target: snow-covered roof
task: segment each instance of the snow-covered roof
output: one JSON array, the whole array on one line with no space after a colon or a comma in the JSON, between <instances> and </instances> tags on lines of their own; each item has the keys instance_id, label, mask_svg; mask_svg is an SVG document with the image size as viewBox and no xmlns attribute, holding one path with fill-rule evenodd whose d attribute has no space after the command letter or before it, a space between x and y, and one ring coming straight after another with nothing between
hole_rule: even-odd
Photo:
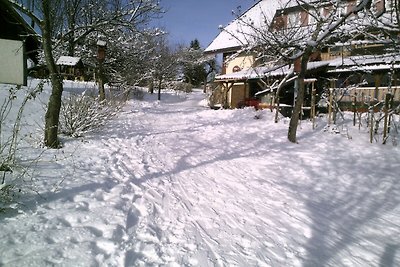
<instances>
[{"instance_id":1,"label":"snow-covered roof","mask_svg":"<svg viewBox=\"0 0 400 267\"><path fill-rule=\"evenodd\" d=\"M284 65L286 66L266 67L259 67L251 68L237 72L221 75L216 77L215 80L224 81L229 80L233 81L254 79L266 77L270 77L283 76L294 72L294 66ZM325 61L318 61L316 62L310 62L306 65L308 70L314 70L323 67L328 66L329 62Z\"/></svg>"},{"instance_id":2,"label":"snow-covered roof","mask_svg":"<svg viewBox=\"0 0 400 267\"><path fill-rule=\"evenodd\" d=\"M62 56L57 60L56 65L75 66L76 66L81 59L80 58L80 57L63 56Z\"/></svg>"},{"instance_id":3,"label":"snow-covered roof","mask_svg":"<svg viewBox=\"0 0 400 267\"><path fill-rule=\"evenodd\" d=\"M339 58L329 61L330 73L340 72L357 71L385 70L388 70L392 68L399 69L400 67L400 55L396 54L387 54L383 55L369 55L355 56L344 58Z\"/></svg>"},{"instance_id":4,"label":"snow-covered roof","mask_svg":"<svg viewBox=\"0 0 400 267\"><path fill-rule=\"evenodd\" d=\"M308 70L314 70L323 67L328 67L328 73L348 72L355 71L366 71L381 70L400 69L400 55L394 54L387 54L385 55L371 55L355 56L344 58L338 58L328 61L320 61L310 62L306 65ZM258 67L246 69L241 71L228 74L220 75L215 78L216 81L236 81L270 77L283 76L294 72L293 66L285 65L287 66L265 67Z\"/></svg>"},{"instance_id":5,"label":"snow-covered roof","mask_svg":"<svg viewBox=\"0 0 400 267\"><path fill-rule=\"evenodd\" d=\"M290 70L288 66L284 66L282 67L275 68L265 67L258 67L246 69L241 71L228 74L221 75L216 77L215 80L233 80L231 81L238 80L244 80L255 79L263 77L267 77L280 76L288 74Z\"/></svg>"},{"instance_id":6,"label":"snow-covered roof","mask_svg":"<svg viewBox=\"0 0 400 267\"><path fill-rule=\"evenodd\" d=\"M252 36L255 28L259 28L272 21L277 9L287 5L292 0L262 0L255 4L237 19L234 20L223 29L205 50L205 53L216 53L224 51L235 50L239 47L248 44L249 40Z\"/></svg>"}]
</instances>

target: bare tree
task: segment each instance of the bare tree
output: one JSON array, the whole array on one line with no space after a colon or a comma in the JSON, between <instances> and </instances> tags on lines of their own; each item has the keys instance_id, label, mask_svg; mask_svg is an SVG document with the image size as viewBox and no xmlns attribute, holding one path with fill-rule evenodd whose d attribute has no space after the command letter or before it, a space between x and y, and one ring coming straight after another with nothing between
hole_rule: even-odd
<instances>
[{"instance_id":1,"label":"bare tree","mask_svg":"<svg viewBox=\"0 0 400 267\"><path fill-rule=\"evenodd\" d=\"M60 3L59 1L41 0L38 5L34 6L34 10L27 8L21 3L9 0L9 3L13 5L17 9L29 16L34 21L35 21L40 28L42 33L42 41L45 60L49 73L52 86L52 90L48 104L48 108L45 117L45 125L44 142L47 147L54 148L59 148L58 131L59 114L61 105L61 99L63 88L62 79L59 74L55 63L53 54L52 37L55 31L54 25L56 25L57 15L58 10L57 7ZM41 17L37 15L37 12L40 12Z\"/></svg>"},{"instance_id":2,"label":"bare tree","mask_svg":"<svg viewBox=\"0 0 400 267\"><path fill-rule=\"evenodd\" d=\"M78 51L88 49L84 47L90 44L91 39L100 37L112 40L115 36L117 32L124 34L128 32L139 33L143 32L144 28L143 26L150 22L153 18L158 18L163 11L156 0L133 0L127 1L113 0L109 1L101 0L60 0L66 12L63 17L62 27L57 34L57 45L64 46L70 56L74 56ZM77 48L79 45L80 49Z\"/></svg>"},{"instance_id":3,"label":"bare tree","mask_svg":"<svg viewBox=\"0 0 400 267\"><path fill-rule=\"evenodd\" d=\"M178 66L178 63L175 51L170 48L165 37L166 36L158 36L160 37L155 39L156 43L154 52L153 57L151 61L152 67L151 67L153 78L157 83L158 91L158 100L161 100L161 90L163 86L163 82L176 78Z\"/></svg>"},{"instance_id":4,"label":"bare tree","mask_svg":"<svg viewBox=\"0 0 400 267\"><path fill-rule=\"evenodd\" d=\"M296 142L296 134L305 93L304 80L307 69L307 65L313 53L318 51L327 45L338 40L346 38L349 40L357 35L357 33L362 32L364 28L357 28L351 27L349 23L356 21L363 21L371 14L367 11L371 8L371 0L362 0L357 3L354 1L351 6L344 7L343 1L327 1L319 0L310 2L305 0L298 0L294 1L288 1L280 7L272 18L264 13L261 26L257 24L250 18L246 17L238 17L242 26L243 31L238 30L240 35L245 37L246 42L241 53L248 51L257 52L257 56L256 61L266 65L274 65L278 67L290 64L296 65L295 71L297 71L297 95L290 122L288 132L288 139L292 142ZM289 13L288 10L296 8L297 12ZM235 37L238 33L230 33Z\"/></svg>"},{"instance_id":5,"label":"bare tree","mask_svg":"<svg viewBox=\"0 0 400 267\"><path fill-rule=\"evenodd\" d=\"M155 53L156 47L155 39L159 38L158 35L161 31L157 29L154 29L139 33L127 33L123 34L119 33L115 38L118 42L111 41L107 47L107 61L106 68L110 81L131 85L141 84L145 81L149 80L152 76L152 71L153 65L151 63Z\"/></svg>"},{"instance_id":6,"label":"bare tree","mask_svg":"<svg viewBox=\"0 0 400 267\"><path fill-rule=\"evenodd\" d=\"M54 46L58 46L67 42L69 54L73 55L77 44L89 36L93 37L105 36L114 31L135 31L140 32L143 28L143 23L148 22L153 15L161 11L157 0L136 0L124 1L114 0L110 1L98 0L38 0L33 4L28 7L24 6L24 1L10 0L4 0L28 16L40 27L42 34L43 49L46 63L49 72L52 85L52 92L48 103L48 107L45 118L45 125L44 142L47 147L54 148L59 148L58 131L59 117L61 105L61 100L63 89L63 84L54 60ZM64 7L66 10L66 19L63 15Z\"/></svg>"}]
</instances>

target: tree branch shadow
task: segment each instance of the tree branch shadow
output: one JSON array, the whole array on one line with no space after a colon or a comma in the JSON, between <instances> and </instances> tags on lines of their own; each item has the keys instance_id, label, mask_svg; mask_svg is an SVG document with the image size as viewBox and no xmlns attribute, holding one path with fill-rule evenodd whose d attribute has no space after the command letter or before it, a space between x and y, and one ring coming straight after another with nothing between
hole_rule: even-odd
<instances>
[{"instance_id":1,"label":"tree branch shadow","mask_svg":"<svg viewBox=\"0 0 400 267\"><path fill-rule=\"evenodd\" d=\"M305 245L307 256L304 260L303 267L314 266L334 266L335 257L348 254L354 246L361 250L368 251L365 247L365 241L371 242L376 246L382 246L381 242L400 234L400 225L395 224L394 228L384 232L387 222L383 217L390 212L395 213L400 203L400 179L397 178L396 171L400 167L396 158L388 159L384 162L376 159L376 154L360 155L359 160L353 161L347 159L346 154L351 152L339 147L329 147L330 153L322 153L313 159L299 160L297 170L304 172L310 181L292 179L281 183L293 191L306 206L311 223L311 236ZM389 266L394 260L398 240L393 239L394 245L387 246L381 259L382 266ZM370 235L367 233L371 228L376 229L381 229L382 233ZM375 170L373 174L363 170ZM294 176L299 175L293 172ZM396 262L400 262L399 257Z\"/></svg>"}]
</instances>

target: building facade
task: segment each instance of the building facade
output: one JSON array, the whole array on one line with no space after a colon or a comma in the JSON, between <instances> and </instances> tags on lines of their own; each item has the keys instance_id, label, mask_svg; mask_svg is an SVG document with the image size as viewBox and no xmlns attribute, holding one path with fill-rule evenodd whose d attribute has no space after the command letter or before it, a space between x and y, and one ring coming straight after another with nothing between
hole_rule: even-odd
<instances>
[{"instance_id":1,"label":"building facade","mask_svg":"<svg viewBox=\"0 0 400 267\"><path fill-rule=\"evenodd\" d=\"M205 53L223 53L224 71L215 79L219 89L224 97L219 100L222 106L234 108L252 98L272 103L270 99L274 92L274 85L285 78L289 78L281 95L274 97L287 98L286 104L290 105L296 97L295 79L290 79L296 76L300 60L289 60L283 61L277 56L266 57L256 51L262 45L264 50L268 50L269 40L254 41L259 33L258 29L267 27L269 34L265 34L264 38L271 36L275 38L279 36L288 38L288 42L309 42L309 37L318 29L326 27L328 34L335 35L327 29L344 18L346 22L343 27L337 27L340 31L340 38L325 38L330 40L316 45L307 67L307 77L318 81L312 86L317 86L320 95L328 88L334 89L336 98L346 106L346 102L369 103L383 101L387 93L391 93L395 102L399 102L398 78L400 71L400 57L392 50L398 42L398 31L386 35L379 31L379 27L374 28L366 23L368 18L373 18L378 23L386 23L398 26L394 15L395 9L390 0L372 0L371 5L359 12L359 1L317 1L303 2L301 6L295 1L288 1L278 4L271 0L264 0L258 2L240 17L229 24L224 29L206 49ZM363 30L355 31L356 27L362 27ZM279 72L279 68L287 70ZM294 94L290 98L286 94ZM320 24L323 19L326 24ZM293 55L297 54L294 49Z\"/></svg>"}]
</instances>

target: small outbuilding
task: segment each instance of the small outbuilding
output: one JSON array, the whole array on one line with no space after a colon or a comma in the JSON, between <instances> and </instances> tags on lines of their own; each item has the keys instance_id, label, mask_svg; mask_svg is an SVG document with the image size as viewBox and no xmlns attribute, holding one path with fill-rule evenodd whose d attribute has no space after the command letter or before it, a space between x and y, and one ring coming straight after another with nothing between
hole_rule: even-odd
<instances>
[{"instance_id":1,"label":"small outbuilding","mask_svg":"<svg viewBox=\"0 0 400 267\"><path fill-rule=\"evenodd\" d=\"M84 74L85 70L84 65L80 57L62 56L56 61L56 65L58 66L60 74L67 80L84 80Z\"/></svg>"}]
</instances>

